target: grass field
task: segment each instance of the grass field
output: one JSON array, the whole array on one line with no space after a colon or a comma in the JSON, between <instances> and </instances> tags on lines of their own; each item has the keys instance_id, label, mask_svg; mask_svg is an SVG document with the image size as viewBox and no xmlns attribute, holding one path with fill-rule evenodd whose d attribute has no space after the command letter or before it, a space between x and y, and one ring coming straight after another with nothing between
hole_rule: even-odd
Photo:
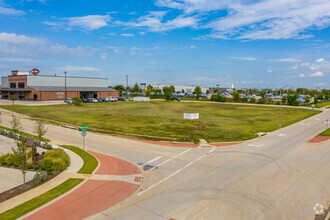
<instances>
[{"instance_id":1,"label":"grass field","mask_svg":"<svg viewBox=\"0 0 330 220\"><path fill-rule=\"evenodd\" d=\"M54 199L70 190L83 181L83 179L81 179L71 178L56 187L45 193L19 205L11 209L0 214L0 219L16 219L43 205L49 202Z\"/></svg>"},{"instance_id":2,"label":"grass field","mask_svg":"<svg viewBox=\"0 0 330 220\"><path fill-rule=\"evenodd\" d=\"M327 102L320 102L315 105L315 107L320 108L327 106L329 106L330 105L330 101L325 101Z\"/></svg>"},{"instance_id":3,"label":"grass field","mask_svg":"<svg viewBox=\"0 0 330 220\"><path fill-rule=\"evenodd\" d=\"M330 128L329 128L323 132L318 135L322 136L330 136Z\"/></svg>"},{"instance_id":4,"label":"grass field","mask_svg":"<svg viewBox=\"0 0 330 220\"><path fill-rule=\"evenodd\" d=\"M95 103L85 104L80 107L69 105L35 106L3 106L3 108L36 117L44 118L81 126L87 126L104 130L156 136L176 138L182 140L183 138L190 139L190 134L193 132L198 139L205 139L210 142L221 141L234 141L250 139L254 137L257 132L269 132L278 129L278 123L279 111L278 107L251 106L235 105L228 105L213 103L194 103L152 101L150 102L127 102L105 103ZM318 113L318 111L313 111L305 109L291 108L282 108L282 127L286 126ZM183 119L183 113L196 113L200 113L200 119L192 121Z\"/></svg>"}]
</instances>

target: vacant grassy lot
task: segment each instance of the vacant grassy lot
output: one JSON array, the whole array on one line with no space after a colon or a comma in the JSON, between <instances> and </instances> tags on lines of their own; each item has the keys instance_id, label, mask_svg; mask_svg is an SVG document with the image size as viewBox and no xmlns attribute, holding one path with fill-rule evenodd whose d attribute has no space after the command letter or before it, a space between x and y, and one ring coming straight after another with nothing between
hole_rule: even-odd
<instances>
[{"instance_id":1,"label":"vacant grassy lot","mask_svg":"<svg viewBox=\"0 0 330 220\"><path fill-rule=\"evenodd\" d=\"M59 121L82 126L88 126L92 128L104 129L110 131L117 131L130 133L182 139L190 139L190 134L193 132L198 139L203 138L210 142L219 141L233 141L250 139L254 137L257 132L268 132L278 129L278 119L279 109L276 107L225 105L214 103L193 103L171 102L153 101L151 102L128 102L106 103L95 103L85 104L80 107L69 105L35 106L3 106L3 108L37 117ZM286 126L318 113L319 112L304 109L290 108L282 108L282 126ZM183 113L196 113L200 113L200 119L192 121L183 119Z\"/></svg>"},{"instance_id":2,"label":"vacant grassy lot","mask_svg":"<svg viewBox=\"0 0 330 220\"><path fill-rule=\"evenodd\" d=\"M324 101L326 102L321 102L316 104L315 106L318 108L323 108L321 107L329 106L330 105L330 101Z\"/></svg>"}]
</instances>

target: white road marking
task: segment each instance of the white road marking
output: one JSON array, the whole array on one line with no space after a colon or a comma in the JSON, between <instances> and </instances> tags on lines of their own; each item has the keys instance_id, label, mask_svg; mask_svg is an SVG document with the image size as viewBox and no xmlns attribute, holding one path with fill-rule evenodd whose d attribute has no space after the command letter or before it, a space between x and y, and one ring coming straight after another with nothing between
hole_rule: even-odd
<instances>
[{"instance_id":1,"label":"white road marking","mask_svg":"<svg viewBox=\"0 0 330 220\"><path fill-rule=\"evenodd\" d=\"M312 125L310 123L300 123L299 125L303 126Z\"/></svg>"},{"instance_id":2,"label":"white road marking","mask_svg":"<svg viewBox=\"0 0 330 220\"><path fill-rule=\"evenodd\" d=\"M163 157L161 156L159 156L155 158L145 163L145 164L149 164L156 161L161 158Z\"/></svg>"},{"instance_id":3,"label":"white road marking","mask_svg":"<svg viewBox=\"0 0 330 220\"><path fill-rule=\"evenodd\" d=\"M315 118L315 120L320 120L320 118Z\"/></svg>"},{"instance_id":4,"label":"white road marking","mask_svg":"<svg viewBox=\"0 0 330 220\"><path fill-rule=\"evenodd\" d=\"M180 156L190 151L192 149L190 148L176 155L161 163L155 166L148 170L149 171L150 171L163 165Z\"/></svg>"},{"instance_id":5,"label":"white road marking","mask_svg":"<svg viewBox=\"0 0 330 220\"><path fill-rule=\"evenodd\" d=\"M182 168L181 168L168 176L164 178L158 182L152 185L145 190L138 193L137 192L137 196L139 196L148 191L152 189L160 184L164 182L173 176L177 174L190 166L196 162L200 160L206 156L211 153L215 150L217 149L215 147L213 148L209 151L206 153L202 155L196 159L192 161L187 164Z\"/></svg>"},{"instance_id":6,"label":"white road marking","mask_svg":"<svg viewBox=\"0 0 330 220\"><path fill-rule=\"evenodd\" d=\"M248 146L255 147L262 147L264 145L262 144L258 144L260 145L254 144L248 144Z\"/></svg>"}]
</instances>

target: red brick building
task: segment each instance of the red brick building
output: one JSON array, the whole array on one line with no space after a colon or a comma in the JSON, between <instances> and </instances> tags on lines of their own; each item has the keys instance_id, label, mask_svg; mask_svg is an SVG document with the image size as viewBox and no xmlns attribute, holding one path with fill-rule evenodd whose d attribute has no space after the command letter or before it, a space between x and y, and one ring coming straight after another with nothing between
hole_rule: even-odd
<instances>
[{"instance_id":1,"label":"red brick building","mask_svg":"<svg viewBox=\"0 0 330 220\"><path fill-rule=\"evenodd\" d=\"M119 97L119 91L109 88L108 87L108 78L79 77L63 76L33 75L27 72L12 71L12 75L1 78L1 99L9 99L11 95L16 95L21 100L60 100L66 97L69 98L77 97L84 98L96 98L115 97Z\"/></svg>"}]
</instances>

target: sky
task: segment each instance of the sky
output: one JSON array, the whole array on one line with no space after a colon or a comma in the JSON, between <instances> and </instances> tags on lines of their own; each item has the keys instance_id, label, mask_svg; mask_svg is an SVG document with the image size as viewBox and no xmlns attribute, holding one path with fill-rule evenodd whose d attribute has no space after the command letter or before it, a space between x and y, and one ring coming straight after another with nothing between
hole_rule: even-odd
<instances>
[{"instance_id":1,"label":"sky","mask_svg":"<svg viewBox=\"0 0 330 220\"><path fill-rule=\"evenodd\" d=\"M146 0L142 1L126 0L117 1L45 0L0 0L0 76L8 76L11 70L27 71L37 67L42 75L63 75L64 70L73 76L100 77L109 78L109 85L125 84L127 74L129 78L129 84L139 83L156 84L191 85L230 87L232 83L237 88L280 88L286 86L312 88L330 88L330 0L160 0Z\"/></svg>"}]
</instances>

